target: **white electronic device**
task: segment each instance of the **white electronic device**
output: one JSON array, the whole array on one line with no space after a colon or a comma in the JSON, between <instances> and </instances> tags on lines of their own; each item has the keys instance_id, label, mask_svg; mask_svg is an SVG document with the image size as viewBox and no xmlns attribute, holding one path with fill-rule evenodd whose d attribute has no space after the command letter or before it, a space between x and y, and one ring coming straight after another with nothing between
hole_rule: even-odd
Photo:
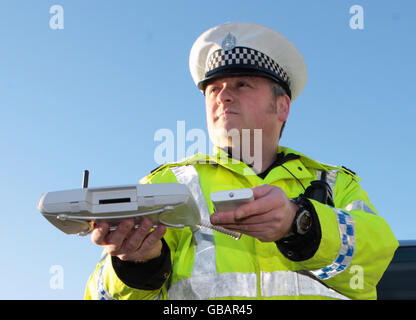
<instances>
[{"instance_id":1,"label":"white electronic device","mask_svg":"<svg viewBox=\"0 0 416 320\"><path fill-rule=\"evenodd\" d=\"M83 188L77 189L49 192L42 195L38 203L38 209L49 222L62 231L68 234L87 235L93 228L94 222L105 221L110 224L110 228L115 229L121 220L127 218L134 218L137 225L144 217L149 218L155 225L161 223L169 227L180 228L187 226L197 226L200 222L200 213L193 197L190 193L186 185L175 183L147 184L116 186L97 188L88 188L88 170L84 171Z\"/></svg>"},{"instance_id":2,"label":"white electronic device","mask_svg":"<svg viewBox=\"0 0 416 320\"><path fill-rule=\"evenodd\" d=\"M116 227L123 218L134 218L137 225L145 217L150 219L155 224L162 223L169 227L179 228L198 225L200 221L200 215L196 204L185 185L174 183L158 184L131 185L96 188L88 188L49 192L41 196L38 205L38 209L43 215L48 220L56 227L68 234L87 234L92 228L94 222L103 221L110 223L110 227Z\"/></svg>"},{"instance_id":3,"label":"white electronic device","mask_svg":"<svg viewBox=\"0 0 416 320\"><path fill-rule=\"evenodd\" d=\"M156 225L160 223L172 228L195 227L204 227L224 233L236 239L240 238L238 234L218 226L212 226L208 221L201 221L200 213L194 198L186 185L177 183L140 184L136 185L113 186L97 188L88 188L88 182L89 172L85 169L83 179L83 188L77 189L49 192L42 195L38 203L38 209L47 220L56 227L67 234L86 235L92 231L95 222L104 221L110 224L110 230L115 230L122 219L134 218L136 228L144 217L148 218Z\"/></svg>"},{"instance_id":4,"label":"white electronic device","mask_svg":"<svg viewBox=\"0 0 416 320\"><path fill-rule=\"evenodd\" d=\"M229 190L213 192L210 197L212 202L213 202L214 206L216 212L223 211L228 211L233 210L240 206L253 200L254 200L253 192L251 188L241 189Z\"/></svg>"},{"instance_id":5,"label":"white electronic device","mask_svg":"<svg viewBox=\"0 0 416 320\"><path fill-rule=\"evenodd\" d=\"M247 203L254 200L253 190L249 188L244 189L240 189L212 192L210 196L211 200L214 205L215 212L226 211L234 210L243 204ZM234 233L233 236L236 240L241 238L241 233L235 232L227 230Z\"/></svg>"}]
</instances>

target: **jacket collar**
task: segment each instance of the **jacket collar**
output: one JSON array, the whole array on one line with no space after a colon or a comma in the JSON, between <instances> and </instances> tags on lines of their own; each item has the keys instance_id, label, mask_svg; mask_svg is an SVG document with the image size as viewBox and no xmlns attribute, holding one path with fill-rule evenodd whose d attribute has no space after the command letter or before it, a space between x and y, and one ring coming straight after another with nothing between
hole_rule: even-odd
<instances>
[{"instance_id":1,"label":"jacket collar","mask_svg":"<svg viewBox=\"0 0 416 320\"><path fill-rule=\"evenodd\" d=\"M328 170L328 168L337 168L332 166L324 165L306 156L299 152L283 146L279 146L277 149L278 159L274 164L274 168L269 168L267 175L263 180L246 164L240 160L231 158L228 152L218 147L215 147L213 155L206 155L199 153L185 160L183 164L193 164L198 163L202 164L207 163L215 163L245 177L250 181L257 184L260 182L264 183L271 182L276 180L285 179L310 179L315 177L314 170Z\"/></svg>"}]
</instances>

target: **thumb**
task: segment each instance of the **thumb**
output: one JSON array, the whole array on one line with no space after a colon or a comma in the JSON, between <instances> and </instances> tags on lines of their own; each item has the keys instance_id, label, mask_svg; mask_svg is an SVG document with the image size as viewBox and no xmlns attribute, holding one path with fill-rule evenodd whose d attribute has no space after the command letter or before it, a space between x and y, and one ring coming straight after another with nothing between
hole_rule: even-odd
<instances>
[{"instance_id":1,"label":"thumb","mask_svg":"<svg viewBox=\"0 0 416 320\"><path fill-rule=\"evenodd\" d=\"M253 194L255 200L263 197L269 194L275 187L275 186L264 184L266 185L263 185L252 188Z\"/></svg>"}]
</instances>

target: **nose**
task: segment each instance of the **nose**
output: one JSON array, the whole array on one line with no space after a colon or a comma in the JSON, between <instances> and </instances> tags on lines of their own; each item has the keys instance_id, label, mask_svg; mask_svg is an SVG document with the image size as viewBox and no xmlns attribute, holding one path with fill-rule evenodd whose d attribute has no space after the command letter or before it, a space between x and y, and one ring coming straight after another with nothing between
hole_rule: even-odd
<instances>
[{"instance_id":1,"label":"nose","mask_svg":"<svg viewBox=\"0 0 416 320\"><path fill-rule=\"evenodd\" d=\"M228 104L233 102L234 100L233 94L232 93L228 84L223 84L223 86L219 93L218 93L216 98L218 104Z\"/></svg>"}]
</instances>

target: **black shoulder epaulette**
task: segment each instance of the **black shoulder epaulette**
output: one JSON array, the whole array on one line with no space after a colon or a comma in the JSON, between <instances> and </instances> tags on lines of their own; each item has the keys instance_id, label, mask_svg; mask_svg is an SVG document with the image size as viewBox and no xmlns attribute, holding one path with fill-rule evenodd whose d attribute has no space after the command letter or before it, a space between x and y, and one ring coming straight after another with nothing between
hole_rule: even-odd
<instances>
[{"instance_id":1,"label":"black shoulder epaulette","mask_svg":"<svg viewBox=\"0 0 416 320\"><path fill-rule=\"evenodd\" d=\"M154 173L156 171L161 167L164 166L162 165L164 164L160 165L152 170L151 169L150 174Z\"/></svg>"},{"instance_id":2,"label":"black shoulder epaulette","mask_svg":"<svg viewBox=\"0 0 416 320\"><path fill-rule=\"evenodd\" d=\"M349 169L344 166L341 167L346 170L348 172L355 176L357 175L355 172Z\"/></svg>"}]
</instances>

